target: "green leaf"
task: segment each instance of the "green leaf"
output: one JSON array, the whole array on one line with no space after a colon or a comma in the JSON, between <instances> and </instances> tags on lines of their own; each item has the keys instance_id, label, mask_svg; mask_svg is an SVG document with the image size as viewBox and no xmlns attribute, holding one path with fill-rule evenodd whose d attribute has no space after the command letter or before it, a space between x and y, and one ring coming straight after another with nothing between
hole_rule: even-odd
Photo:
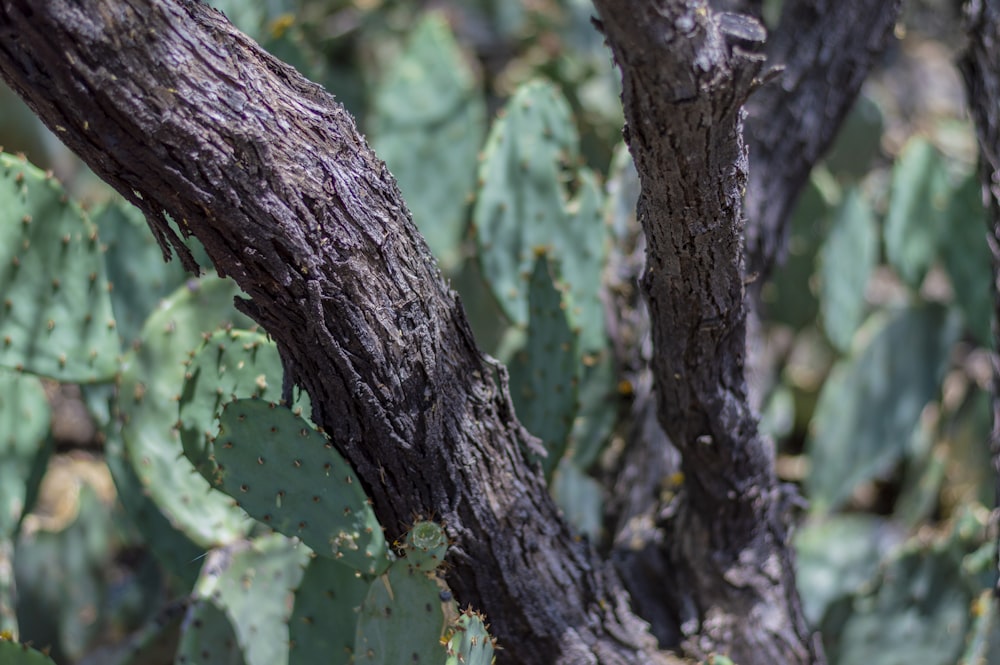
<instances>
[{"instance_id":1,"label":"green leaf","mask_svg":"<svg viewBox=\"0 0 1000 665\"><path fill-rule=\"evenodd\" d=\"M865 292L870 277L878 261L879 254L878 235L872 210L856 188L852 188L847 193L844 201L835 215L829 235L820 252L821 298L820 302L824 325L828 337L835 347L842 351L848 350L855 332L862 322L866 308Z\"/></svg>"},{"instance_id":2,"label":"green leaf","mask_svg":"<svg viewBox=\"0 0 1000 665\"><path fill-rule=\"evenodd\" d=\"M810 458L810 472L806 480L807 493L816 512L821 513L834 509L846 501L858 485L884 474L904 455L923 407L938 394L950 351L960 332L958 320L943 307L931 305L900 310L870 322L863 331L871 341L855 355L840 362L834 367L821 392L812 424L812 434L806 445Z\"/></svg>"}]
</instances>

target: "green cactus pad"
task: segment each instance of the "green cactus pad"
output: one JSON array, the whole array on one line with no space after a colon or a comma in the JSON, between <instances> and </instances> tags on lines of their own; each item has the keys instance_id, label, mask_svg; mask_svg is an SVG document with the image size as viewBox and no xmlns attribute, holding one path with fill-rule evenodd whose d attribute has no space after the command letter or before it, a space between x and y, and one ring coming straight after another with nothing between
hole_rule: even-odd
<instances>
[{"instance_id":1,"label":"green cactus pad","mask_svg":"<svg viewBox=\"0 0 1000 665\"><path fill-rule=\"evenodd\" d=\"M81 383L109 380L117 373L120 344L113 315L102 250L96 228L78 206L70 202L61 186L51 177L21 158L0 152L0 359L0 365L60 380Z\"/></svg>"},{"instance_id":2,"label":"green cactus pad","mask_svg":"<svg viewBox=\"0 0 1000 665\"><path fill-rule=\"evenodd\" d=\"M147 321L141 334L139 348L126 354L119 390L119 407L123 421L122 432L128 456L145 490L172 524L200 546L207 548L240 539L254 524L225 494L215 491L184 456L177 426L178 404L191 352L202 344L204 335L226 324L245 324L247 319L235 311L231 303L237 291L232 283L215 278L191 280L163 303Z\"/></svg>"},{"instance_id":3,"label":"green cactus pad","mask_svg":"<svg viewBox=\"0 0 1000 665\"><path fill-rule=\"evenodd\" d=\"M277 534L270 534L248 542L239 542L209 553L194 592L195 601L189 609L182 626L182 634L175 662L210 665L221 663L244 663L248 665L286 665L288 658L288 612L292 591L299 585L304 567L310 554L305 546Z\"/></svg>"},{"instance_id":4,"label":"green cactus pad","mask_svg":"<svg viewBox=\"0 0 1000 665\"><path fill-rule=\"evenodd\" d=\"M372 582L360 612L353 660L357 665L436 664L444 662L446 655L441 639L447 624L440 588L433 578L400 560L392 565L387 572Z\"/></svg>"},{"instance_id":5,"label":"green cactus pad","mask_svg":"<svg viewBox=\"0 0 1000 665\"><path fill-rule=\"evenodd\" d=\"M433 571L443 563L448 547L448 539L443 529L439 524L428 521L420 521L415 524L406 535L404 546L406 561L410 566L425 572Z\"/></svg>"},{"instance_id":6,"label":"green cactus pad","mask_svg":"<svg viewBox=\"0 0 1000 665\"><path fill-rule=\"evenodd\" d=\"M371 579L350 567L328 558L316 556L309 563L295 595L293 614L289 622L290 649L289 656L289 665L313 665L318 662L327 665L347 665L351 662L359 609L367 594Z\"/></svg>"},{"instance_id":7,"label":"green cactus pad","mask_svg":"<svg viewBox=\"0 0 1000 665\"><path fill-rule=\"evenodd\" d=\"M18 631L18 622L16 612L16 583L13 571L14 543L12 539L4 536L0 536L0 634L6 634L16 638Z\"/></svg>"},{"instance_id":8,"label":"green cactus pad","mask_svg":"<svg viewBox=\"0 0 1000 665\"><path fill-rule=\"evenodd\" d=\"M55 665L55 662L46 654L30 647L26 645L20 644L7 638L4 634L0 633L0 663L7 665Z\"/></svg>"},{"instance_id":9,"label":"green cactus pad","mask_svg":"<svg viewBox=\"0 0 1000 665\"><path fill-rule=\"evenodd\" d=\"M43 386L37 378L0 370L0 539L14 535L29 501L29 483L33 469L48 460L50 448L44 444L50 428L51 411Z\"/></svg>"},{"instance_id":10,"label":"green cactus pad","mask_svg":"<svg viewBox=\"0 0 1000 665\"><path fill-rule=\"evenodd\" d=\"M566 449L577 408L577 395L580 366L577 355L577 336L571 329L567 320L563 295L554 286L547 257L543 252L537 259L529 285L529 320L525 345L509 362L511 394L519 419L530 432L541 439L549 456L540 460L546 477L550 478Z\"/></svg>"},{"instance_id":11,"label":"green cactus pad","mask_svg":"<svg viewBox=\"0 0 1000 665\"><path fill-rule=\"evenodd\" d=\"M579 141L566 100L551 84L535 81L520 87L491 129L479 171L481 184L473 215L483 275L511 323L526 325L528 318L528 281L538 248L546 248L559 262L574 304L570 313L581 334L581 350L593 351L604 347L603 311L599 298L607 235L602 216L602 196L594 175L585 169L576 169ZM575 198L570 199L570 187L576 190Z\"/></svg>"},{"instance_id":12,"label":"green cactus pad","mask_svg":"<svg viewBox=\"0 0 1000 665\"><path fill-rule=\"evenodd\" d=\"M189 276L178 261L165 262L160 247L139 210L119 198L91 214L101 239L107 250L104 255L107 268L107 277L111 284L111 300L118 333L127 344L138 337L145 319L161 301L182 284Z\"/></svg>"},{"instance_id":13,"label":"green cactus pad","mask_svg":"<svg viewBox=\"0 0 1000 665\"><path fill-rule=\"evenodd\" d=\"M364 573L375 574L384 571L390 560L385 538L358 478L327 438L287 408L260 400L244 399L229 403L223 409L220 432L214 443L214 455L219 467L219 487L235 499L243 509L272 528L288 536L300 538L319 555L333 558Z\"/></svg>"},{"instance_id":14,"label":"green cactus pad","mask_svg":"<svg viewBox=\"0 0 1000 665\"><path fill-rule=\"evenodd\" d=\"M189 363L179 408L179 431L185 455L206 478L214 481L215 463L210 459L211 441L218 434L218 418L224 403L243 397L259 397L266 400L279 401L281 397L282 365L275 345L264 334L240 330L220 330L211 335ZM295 407L305 419L309 417L308 399L303 395L304 408Z\"/></svg>"},{"instance_id":15,"label":"green cactus pad","mask_svg":"<svg viewBox=\"0 0 1000 665\"><path fill-rule=\"evenodd\" d=\"M456 268L461 258L460 244L465 231L468 202L474 187L477 155L485 136L486 110L482 93L442 14L430 13L416 27L405 50L391 65L375 94L374 113L370 123L373 147L395 176L415 222L445 271Z\"/></svg>"},{"instance_id":16,"label":"green cactus pad","mask_svg":"<svg viewBox=\"0 0 1000 665\"><path fill-rule=\"evenodd\" d=\"M477 612L465 610L452 627L452 634L447 645L447 656L446 665L489 665L494 661L495 639L491 637L485 624L485 617Z\"/></svg>"},{"instance_id":17,"label":"green cactus pad","mask_svg":"<svg viewBox=\"0 0 1000 665\"><path fill-rule=\"evenodd\" d=\"M21 639L38 644L52 645L54 655L59 661L75 662L88 652L107 617L104 613L108 596L105 577L113 556L112 548L117 528L109 508L91 484L83 480L85 472L77 474L70 470L63 477L63 487L79 484L77 500L64 501L60 515L34 532L22 532L17 542L14 566L17 588L17 608ZM73 463L67 463L62 469L72 468Z\"/></svg>"}]
</instances>

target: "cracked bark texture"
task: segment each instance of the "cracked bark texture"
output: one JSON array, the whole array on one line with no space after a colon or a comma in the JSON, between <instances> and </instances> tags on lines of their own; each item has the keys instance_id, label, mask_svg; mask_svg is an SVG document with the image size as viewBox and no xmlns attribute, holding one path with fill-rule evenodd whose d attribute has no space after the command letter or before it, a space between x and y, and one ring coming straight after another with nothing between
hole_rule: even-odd
<instances>
[{"instance_id":1,"label":"cracked bark texture","mask_svg":"<svg viewBox=\"0 0 1000 665\"><path fill-rule=\"evenodd\" d=\"M145 212L158 238L193 265L163 217L167 212L205 245L218 270L232 276L250 297L239 304L275 338L292 380L310 392L316 418L355 467L392 537L418 512L441 516L454 540L449 581L459 600L485 609L504 646L501 663L645 663L666 661L629 605L617 573L569 533L520 449L526 441L502 388L502 373L477 350L458 300L442 282L390 175L357 133L351 117L325 93L261 51L215 12L190 0L0 1L0 73L45 122L100 175ZM684 491L665 505L651 487L655 541L638 606L666 645L700 656L714 650L729 652L741 664L822 662L822 654L803 622L795 594L781 498L768 442L761 439L746 399L742 189L747 180L741 108L762 70L755 40L739 42L719 31L705 3L597 1L610 45L623 72L631 148L643 178L642 215L651 256L643 282L653 313L653 369L660 391L637 422L647 433L647 469L670 469L671 453L655 414L683 453ZM898 3L786 1L786 14L805 8L781 27L790 35L764 48L806 62L797 84L758 104L762 126L783 130L751 137L752 160L767 185L769 168L783 188L747 186L748 211L767 206L768 215L752 213L751 249L773 262L790 208L811 165L835 132L877 48L867 10L898 11ZM768 116L792 105L831 126ZM759 1L719 1L720 10L759 12ZM663 481L660 471L643 474L646 485ZM844 84L822 91L824 76ZM810 61L811 43L808 34L823 48ZM855 56L855 69L835 67Z\"/></svg>"},{"instance_id":2,"label":"cracked bark texture","mask_svg":"<svg viewBox=\"0 0 1000 665\"><path fill-rule=\"evenodd\" d=\"M636 165L641 185L637 212L647 240L646 263L641 283L649 311L658 421L680 454L683 485L667 507L670 518L663 523L664 605L677 626L683 651L702 658L721 644L736 662L821 663L821 648L807 627L798 602L781 490L774 475L772 446L757 431L756 414L749 408L745 370L747 313L744 288L743 199L748 159L743 140L744 102L761 83L764 58L743 48L716 24L705 2L655 2L639 4L616 0L595 0L602 28L622 75L625 138ZM739 36L755 34L751 24Z\"/></svg>"},{"instance_id":3,"label":"cracked bark texture","mask_svg":"<svg viewBox=\"0 0 1000 665\"><path fill-rule=\"evenodd\" d=\"M750 164L749 182L744 200L747 219L747 254L751 309L748 325L753 325L757 290L776 263L780 262L788 220L807 175L834 138L868 73L889 43L901 3L865 0L836 3L811 0L787 0L779 23L764 46L768 59L766 68L784 68L771 81L750 96L747 138ZM679 453L658 423L651 373L645 363L652 351L647 339L650 323L644 307L627 288L612 289L616 305L608 312L612 330L626 329L629 343L616 343L616 358L636 390L626 448L620 460L607 513L609 529L615 538L612 555L632 596L633 606L648 620L661 644L677 644L698 627L690 615L697 614L700 592L685 583L683 555L667 546L678 530L677 518L691 508L675 499L678 488L670 480L679 468ZM617 247L613 252L614 281L626 285L635 282L644 262ZM722 11L743 11L760 17L759 3L718 0L709 4ZM766 374L759 357L754 358L755 330L749 330L748 373ZM778 489L783 501L796 504L796 494ZM751 375L751 407L758 401ZM675 590L669 595L661 592L665 587Z\"/></svg>"},{"instance_id":4,"label":"cracked bark texture","mask_svg":"<svg viewBox=\"0 0 1000 665\"><path fill-rule=\"evenodd\" d=\"M204 244L218 271L232 277L249 297L236 304L264 327L277 344L290 379L310 393L314 420L324 428L361 477L391 540L418 514L440 517L454 542L447 579L458 600L484 610L503 647L498 663L666 663L642 621L629 611L627 596L613 568L569 531L548 495L542 476L521 451L526 439L503 388L504 371L478 351L457 296L447 288L411 220L393 178L358 133L352 118L330 95L266 53L212 8L186 0L4 0L0 5L0 74L45 123L101 177L143 210L164 248L172 246L190 268L195 264L165 221L165 212Z\"/></svg>"},{"instance_id":5,"label":"cracked bark texture","mask_svg":"<svg viewBox=\"0 0 1000 665\"><path fill-rule=\"evenodd\" d=\"M993 263L994 326L995 346L1000 349L1000 252L1000 0L972 0L965 5L965 27L968 37L966 51L959 64L966 86L969 106L976 128L980 151L980 171L983 188L983 201L988 213L987 235ZM993 386L992 391L993 427L990 440L994 471L997 475L996 499L991 524L995 535L1000 535L1000 358L993 351Z\"/></svg>"}]
</instances>

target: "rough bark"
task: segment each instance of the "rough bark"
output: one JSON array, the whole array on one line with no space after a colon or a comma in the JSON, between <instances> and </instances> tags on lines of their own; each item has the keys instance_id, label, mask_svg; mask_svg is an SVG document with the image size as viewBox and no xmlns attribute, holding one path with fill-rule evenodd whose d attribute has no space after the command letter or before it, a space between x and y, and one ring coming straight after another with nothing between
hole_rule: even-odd
<instances>
[{"instance_id":1,"label":"rough bark","mask_svg":"<svg viewBox=\"0 0 1000 665\"><path fill-rule=\"evenodd\" d=\"M665 602L679 627L685 652L701 657L717 648L742 663L821 663L821 649L806 626L797 597L780 489L774 476L772 446L758 434L756 417L748 405L744 366L746 342L742 198L746 182L747 156L743 141L743 103L758 86L764 59L741 47L741 42L755 35L754 26L721 26L703 1L631 3L624 0L595 0L604 33L622 74L625 136L641 179L638 213L648 243L642 284L650 315L659 423L680 453L683 484L671 505L663 537L669 586L663 590Z\"/></svg>"},{"instance_id":2,"label":"rough bark","mask_svg":"<svg viewBox=\"0 0 1000 665\"><path fill-rule=\"evenodd\" d=\"M976 128L980 151L980 166L984 203L988 212L988 240L993 260L994 330L995 348L1000 350L1000 254L1000 0L973 0L966 5L965 23L969 40L966 51L959 64L965 81L970 109ZM991 522L996 535L1000 524L1000 360L994 350L993 359L993 427L991 435L991 447L994 470L997 474L996 501ZM996 590L1000 595L1000 581Z\"/></svg>"},{"instance_id":3,"label":"rough bark","mask_svg":"<svg viewBox=\"0 0 1000 665\"><path fill-rule=\"evenodd\" d=\"M441 518L454 542L447 579L459 601L484 609L501 642L500 663L645 663L662 661L643 625L627 608L627 597L615 573L587 544L573 538L550 499L541 476L521 452L526 440L503 388L503 371L478 351L458 299L443 282L406 209L394 180L358 133L351 117L329 95L268 55L213 10L189 0L4 0L0 5L0 73L46 124L100 176L142 209L164 247L172 246L189 267L194 263L164 219L165 212L204 244L218 271L232 277L250 297L237 303L275 339L291 380L310 393L314 417L358 471L391 538L419 513ZM750 506L738 501L740 517Z\"/></svg>"},{"instance_id":4,"label":"rough bark","mask_svg":"<svg viewBox=\"0 0 1000 665\"><path fill-rule=\"evenodd\" d=\"M831 144L870 71L888 44L901 8L901 0L787 0L783 5L780 23L768 40L766 52L769 66L784 68L782 74L752 96L748 105L750 115L748 140L751 166L746 196L747 234L747 273L760 285L783 254L789 217L812 168Z\"/></svg>"},{"instance_id":5,"label":"rough bark","mask_svg":"<svg viewBox=\"0 0 1000 665\"><path fill-rule=\"evenodd\" d=\"M770 83L751 95L748 105L749 182L744 201L747 215L748 269L752 292L749 305L755 305L756 291L782 254L788 219L807 175L833 139L859 91L862 81L890 42L891 29L899 12L900 2L855 1L839 3L791 0L784 3L781 22L769 36L765 48L770 68L784 68ZM624 285L614 291L617 306L609 314L613 330L626 329L625 343L616 344L616 357L635 389L631 433L618 467L613 501L609 503L609 522L615 541L612 554L632 596L633 606L648 619L661 644L678 644L682 635L680 624L684 619L658 589L672 586L672 554L665 546L677 509L672 497L676 489L669 480L678 467L676 450L656 422L650 371L643 365L651 350L644 340L649 327L644 306L631 298L627 285L634 282L643 264L632 256L622 255L616 263L616 280ZM760 402L762 379L768 371L753 346L759 331L750 328L748 364L752 407ZM744 11L760 17L759 2L711 1L713 8L726 11ZM757 321L751 308L748 327ZM783 496L794 503L794 491Z\"/></svg>"}]
</instances>

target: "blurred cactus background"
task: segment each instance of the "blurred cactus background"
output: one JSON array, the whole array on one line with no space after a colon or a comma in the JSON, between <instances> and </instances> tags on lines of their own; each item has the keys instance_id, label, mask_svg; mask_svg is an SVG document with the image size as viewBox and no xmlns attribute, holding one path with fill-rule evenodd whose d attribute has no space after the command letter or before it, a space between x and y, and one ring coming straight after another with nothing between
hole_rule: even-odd
<instances>
[{"instance_id":1,"label":"blurred cactus background","mask_svg":"<svg viewBox=\"0 0 1000 665\"><path fill-rule=\"evenodd\" d=\"M283 407L281 363L272 342L231 306L236 286L211 274L185 275L176 261L166 264L142 217L88 171L5 89L0 93L0 478L0 663L74 665L393 663L491 663L494 651L487 618L457 604L438 573L448 542L430 516L418 516L405 543L387 543L354 473L311 422L306 395ZM807 618L821 631L831 664L1000 664L1000 627L993 602L995 542L986 533L997 486L989 455L992 322L990 259L976 167L976 143L954 62L956 37L938 18L952 6L927 0L910 4L887 57L866 85L833 150L814 171L798 203L784 265L761 288L760 377L763 426L777 444L779 477L800 487L808 502L795 532L799 586ZM333 93L354 116L396 179L445 276L460 294L481 347L507 364L518 415L549 453L540 461L553 495L578 534L608 550L608 470L620 460L634 388L616 365L615 338L605 323L610 258L635 240L636 176L622 144L618 81L586 0L404 2L399 0L222 0L212 3L260 44ZM765 2L772 17L781 1Z\"/></svg>"}]
</instances>

